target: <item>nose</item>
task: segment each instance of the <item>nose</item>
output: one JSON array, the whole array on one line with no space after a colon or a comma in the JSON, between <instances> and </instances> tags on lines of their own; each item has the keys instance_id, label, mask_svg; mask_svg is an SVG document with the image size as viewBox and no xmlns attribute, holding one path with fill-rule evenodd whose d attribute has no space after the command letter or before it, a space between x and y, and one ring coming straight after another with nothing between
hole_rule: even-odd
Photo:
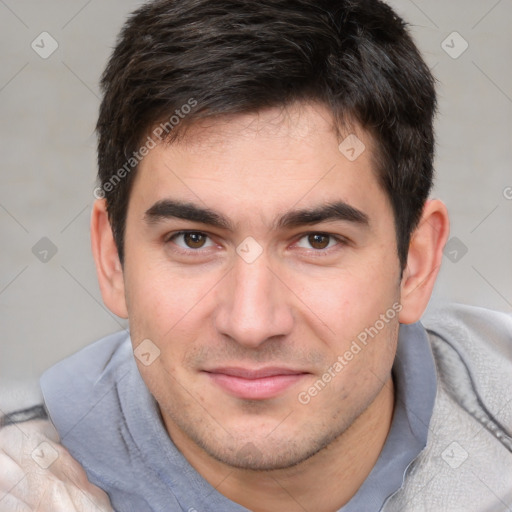
<instances>
[{"instance_id":1,"label":"nose","mask_svg":"<svg viewBox=\"0 0 512 512\"><path fill-rule=\"evenodd\" d=\"M286 336L293 330L293 317L290 298L291 293L280 278L278 273L270 268L267 260L263 254L255 262L249 263L236 256L234 266L222 284L222 289L217 296L218 302L215 320L218 332L249 348L257 348L269 339Z\"/></svg>"}]
</instances>

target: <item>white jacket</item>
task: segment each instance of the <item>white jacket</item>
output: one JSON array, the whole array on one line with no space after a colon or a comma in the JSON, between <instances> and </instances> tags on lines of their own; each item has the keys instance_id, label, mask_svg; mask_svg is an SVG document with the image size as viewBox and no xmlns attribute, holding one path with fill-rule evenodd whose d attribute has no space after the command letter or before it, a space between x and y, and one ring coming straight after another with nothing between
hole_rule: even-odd
<instances>
[{"instance_id":1,"label":"white jacket","mask_svg":"<svg viewBox=\"0 0 512 512\"><path fill-rule=\"evenodd\" d=\"M421 320L428 332L436 365L438 381L437 393L426 447L409 466L405 473L403 486L385 502L382 512L512 512L512 315L469 306L450 304L437 309Z\"/></svg>"}]
</instances>

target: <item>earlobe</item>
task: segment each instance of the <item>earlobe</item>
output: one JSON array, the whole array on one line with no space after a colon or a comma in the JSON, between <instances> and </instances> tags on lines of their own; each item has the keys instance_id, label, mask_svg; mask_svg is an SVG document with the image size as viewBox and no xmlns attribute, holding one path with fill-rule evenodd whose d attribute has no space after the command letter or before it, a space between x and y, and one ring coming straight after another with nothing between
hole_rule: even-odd
<instances>
[{"instance_id":1,"label":"earlobe","mask_svg":"<svg viewBox=\"0 0 512 512\"><path fill-rule=\"evenodd\" d=\"M399 319L400 323L411 324L420 319L428 304L442 260L444 247L449 234L449 219L447 210L444 204L438 200L428 200L424 207L422 216L417 227L411 236L407 264L403 274L401 285L401 303L403 308L400 313Z\"/></svg>"},{"instance_id":2,"label":"earlobe","mask_svg":"<svg viewBox=\"0 0 512 512\"><path fill-rule=\"evenodd\" d=\"M120 317L124 318L128 318L125 296L123 269L119 259L117 248L114 240L111 227L106 209L106 203L105 199L99 199L94 203L91 218L91 240L92 250L96 266L97 275L103 300L106 306L115 314Z\"/></svg>"}]
</instances>

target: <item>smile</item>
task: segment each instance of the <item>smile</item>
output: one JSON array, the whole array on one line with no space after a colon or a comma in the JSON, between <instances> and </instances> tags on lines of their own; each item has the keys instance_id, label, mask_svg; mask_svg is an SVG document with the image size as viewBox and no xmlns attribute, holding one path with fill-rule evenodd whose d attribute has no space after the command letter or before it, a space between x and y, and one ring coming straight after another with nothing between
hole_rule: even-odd
<instances>
[{"instance_id":1,"label":"smile","mask_svg":"<svg viewBox=\"0 0 512 512\"><path fill-rule=\"evenodd\" d=\"M290 387L302 380L309 373L282 368L269 368L256 370L252 370L240 368L221 368L205 372L214 383L228 393L239 398L253 400L262 400L276 397Z\"/></svg>"}]
</instances>

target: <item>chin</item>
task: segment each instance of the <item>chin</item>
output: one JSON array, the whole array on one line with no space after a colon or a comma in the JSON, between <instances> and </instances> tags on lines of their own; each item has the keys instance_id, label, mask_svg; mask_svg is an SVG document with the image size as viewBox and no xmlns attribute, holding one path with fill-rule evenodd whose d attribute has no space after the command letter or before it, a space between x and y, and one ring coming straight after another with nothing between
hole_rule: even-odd
<instances>
[{"instance_id":1,"label":"chin","mask_svg":"<svg viewBox=\"0 0 512 512\"><path fill-rule=\"evenodd\" d=\"M208 455L222 463L238 469L254 471L267 471L287 469L296 466L314 456L330 443L331 437L314 440L296 437L294 442L289 441L295 436L287 436L286 439L282 438L276 439L263 438L258 441L238 441L235 446L228 446L224 444L211 444L205 439L198 443Z\"/></svg>"}]
</instances>

